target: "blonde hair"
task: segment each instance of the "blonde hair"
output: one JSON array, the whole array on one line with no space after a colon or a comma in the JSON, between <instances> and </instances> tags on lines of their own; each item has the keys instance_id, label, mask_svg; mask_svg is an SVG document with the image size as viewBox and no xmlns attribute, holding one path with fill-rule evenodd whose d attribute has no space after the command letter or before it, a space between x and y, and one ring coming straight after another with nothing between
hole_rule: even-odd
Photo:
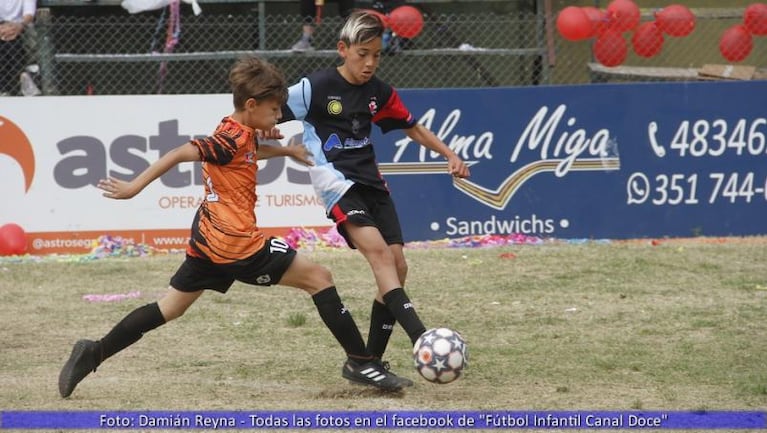
<instances>
[{"instance_id":1,"label":"blonde hair","mask_svg":"<svg viewBox=\"0 0 767 433\"><path fill-rule=\"evenodd\" d=\"M339 40L350 46L356 44L364 44L378 37L382 37L384 30L384 24L378 15L361 10L357 10L351 14L340 31Z\"/></svg>"},{"instance_id":2,"label":"blonde hair","mask_svg":"<svg viewBox=\"0 0 767 433\"><path fill-rule=\"evenodd\" d=\"M245 103L250 97L258 101L276 98L282 105L287 99L287 83L281 71L271 63L257 57L245 57L238 60L232 67L229 73L229 82L233 96L233 102L236 110L244 109Z\"/></svg>"}]
</instances>

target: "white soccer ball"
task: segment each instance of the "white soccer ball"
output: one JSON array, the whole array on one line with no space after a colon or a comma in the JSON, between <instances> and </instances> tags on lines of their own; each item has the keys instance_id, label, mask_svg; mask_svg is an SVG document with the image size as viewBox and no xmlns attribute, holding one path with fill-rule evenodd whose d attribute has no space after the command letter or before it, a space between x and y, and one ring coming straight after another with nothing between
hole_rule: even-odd
<instances>
[{"instance_id":1,"label":"white soccer ball","mask_svg":"<svg viewBox=\"0 0 767 433\"><path fill-rule=\"evenodd\" d=\"M428 381L440 384L450 383L459 378L468 361L468 350L464 339L458 332L448 328L443 327L430 329L420 336L413 348L414 363L418 373Z\"/></svg>"}]
</instances>

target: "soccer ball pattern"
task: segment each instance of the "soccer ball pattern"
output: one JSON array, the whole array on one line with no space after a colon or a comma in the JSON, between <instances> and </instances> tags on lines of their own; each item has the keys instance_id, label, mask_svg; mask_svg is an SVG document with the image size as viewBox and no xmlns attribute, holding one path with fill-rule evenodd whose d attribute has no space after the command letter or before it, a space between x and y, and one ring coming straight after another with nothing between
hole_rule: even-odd
<instances>
[{"instance_id":1,"label":"soccer ball pattern","mask_svg":"<svg viewBox=\"0 0 767 433\"><path fill-rule=\"evenodd\" d=\"M468 352L465 342L459 333L451 329L442 327L430 329L420 336L414 345L413 352L415 366L420 375L430 382L444 384L452 382L460 377L468 362Z\"/></svg>"}]
</instances>

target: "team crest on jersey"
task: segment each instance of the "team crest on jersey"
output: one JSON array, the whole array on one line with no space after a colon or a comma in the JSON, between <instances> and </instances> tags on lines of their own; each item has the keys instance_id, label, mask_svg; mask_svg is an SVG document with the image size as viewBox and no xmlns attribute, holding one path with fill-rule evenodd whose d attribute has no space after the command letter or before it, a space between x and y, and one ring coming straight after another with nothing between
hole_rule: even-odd
<instances>
[{"instance_id":1,"label":"team crest on jersey","mask_svg":"<svg viewBox=\"0 0 767 433\"><path fill-rule=\"evenodd\" d=\"M255 163L256 161L254 152L249 152L245 153L245 159L246 163L251 164Z\"/></svg>"},{"instance_id":2,"label":"team crest on jersey","mask_svg":"<svg viewBox=\"0 0 767 433\"><path fill-rule=\"evenodd\" d=\"M328 113L332 115L338 115L342 112L343 108L340 100L332 100L328 102L327 109Z\"/></svg>"},{"instance_id":3,"label":"team crest on jersey","mask_svg":"<svg viewBox=\"0 0 767 433\"><path fill-rule=\"evenodd\" d=\"M369 110L371 114L371 115L375 115L378 111L377 98L374 96L370 98L369 105Z\"/></svg>"},{"instance_id":4,"label":"team crest on jersey","mask_svg":"<svg viewBox=\"0 0 767 433\"><path fill-rule=\"evenodd\" d=\"M323 146L323 150L328 151L334 148L342 148L341 140L340 139L336 133L330 135L326 141Z\"/></svg>"}]
</instances>

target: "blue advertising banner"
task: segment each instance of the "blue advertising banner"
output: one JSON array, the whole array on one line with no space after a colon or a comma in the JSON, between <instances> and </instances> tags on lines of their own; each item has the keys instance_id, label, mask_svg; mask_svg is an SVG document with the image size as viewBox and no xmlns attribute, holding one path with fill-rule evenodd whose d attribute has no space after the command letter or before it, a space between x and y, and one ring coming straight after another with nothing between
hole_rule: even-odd
<instances>
[{"instance_id":1,"label":"blue advertising banner","mask_svg":"<svg viewBox=\"0 0 767 433\"><path fill-rule=\"evenodd\" d=\"M434 430L513 429L607 429L766 429L765 412L749 411L703 411L691 412L669 411L373 411L142 411L81 411L77 412L35 411L1 411L0 416L0 429L97 429L104 430L203 429L226 430L267 429L271 430L294 429L361 429L367 431L381 429Z\"/></svg>"},{"instance_id":2,"label":"blue advertising banner","mask_svg":"<svg viewBox=\"0 0 767 433\"><path fill-rule=\"evenodd\" d=\"M762 235L767 229L767 81L723 82L613 84L486 89L401 90L401 96L412 113L471 165L471 178L455 181L446 174L445 159L410 141L400 132L374 135L377 155L398 207L406 240L423 240L476 235L519 233L554 238L613 238Z\"/></svg>"}]
</instances>

